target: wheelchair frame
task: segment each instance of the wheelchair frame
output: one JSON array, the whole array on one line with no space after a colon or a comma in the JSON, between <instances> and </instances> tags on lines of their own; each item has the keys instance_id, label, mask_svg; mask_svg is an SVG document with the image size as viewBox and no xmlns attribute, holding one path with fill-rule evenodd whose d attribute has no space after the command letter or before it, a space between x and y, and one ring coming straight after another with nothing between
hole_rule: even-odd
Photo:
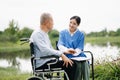
<instances>
[{"instance_id":1,"label":"wheelchair frame","mask_svg":"<svg viewBox=\"0 0 120 80\"><path fill-rule=\"evenodd\" d=\"M34 53L34 49L33 51L34 46L33 43L30 43L31 57L32 55L31 60L33 72L33 74L41 79L41 80L61 80L63 76L62 77L62 73L64 73L67 79L68 80L69 80L69 79L66 72L60 68L51 68L50 65L55 64L56 64L59 59L59 57L53 55L49 56L44 56L39 58L35 58ZM35 61L38 59L45 59L46 58L54 58L55 61L51 63L46 64L48 65L48 69L44 69L36 70L35 67ZM59 73L60 75L56 77L53 76L53 73ZM45 76L46 74L47 76L48 77ZM48 79L46 79L46 78L47 78Z\"/></svg>"},{"instance_id":2,"label":"wheelchair frame","mask_svg":"<svg viewBox=\"0 0 120 80\"><path fill-rule=\"evenodd\" d=\"M33 43L30 43L31 58L31 61L33 73L34 76L33 76L27 79L30 80L61 80L63 77L62 73L64 73L67 79L68 80L69 80L69 79L66 72L60 68L51 68L50 65L55 64L56 64L59 59L59 57L53 55L49 56L44 56L39 58L35 58L34 51L34 47ZM44 69L36 70L35 67L36 69L35 65L35 61L38 59L42 59L45 58L43 59L48 58L54 58L55 62L46 64L48 65L48 69ZM84 51L82 52L89 53L90 53L91 57L91 61L92 73L92 80L94 80L94 59L93 55L91 51ZM29 42L29 38L23 38L19 41L23 41L22 45L23 44ZM53 76L54 73L59 73L59 76L55 77L57 76ZM57 45L58 41L56 41L56 47L57 51L58 49Z\"/></svg>"},{"instance_id":3,"label":"wheelchair frame","mask_svg":"<svg viewBox=\"0 0 120 80\"><path fill-rule=\"evenodd\" d=\"M31 62L33 73L34 76L31 77L26 80L62 80L63 76L63 73L65 77L66 75L67 80L69 80L68 76L66 72L60 68L51 68L50 65L55 64L56 64L59 59L60 58L54 55L49 56L45 56L38 58L35 57L34 52L34 47L33 43L30 43L31 58ZM36 60L41 59L45 59L46 58L53 58L55 61L51 63L46 64L48 65L48 69L44 69L36 70L36 66L35 65ZM23 41L22 45L23 44L29 42L29 38L23 38L19 41ZM58 76L54 76L54 73L58 74Z\"/></svg>"}]
</instances>

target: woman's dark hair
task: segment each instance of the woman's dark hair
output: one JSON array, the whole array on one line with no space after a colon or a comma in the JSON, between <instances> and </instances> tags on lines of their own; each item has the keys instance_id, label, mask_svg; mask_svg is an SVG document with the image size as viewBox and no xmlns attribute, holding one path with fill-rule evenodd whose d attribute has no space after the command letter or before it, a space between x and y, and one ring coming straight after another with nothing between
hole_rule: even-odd
<instances>
[{"instance_id":1,"label":"woman's dark hair","mask_svg":"<svg viewBox=\"0 0 120 80\"><path fill-rule=\"evenodd\" d=\"M81 18L78 16L74 16L70 18L70 20L73 19L75 19L78 25L81 23Z\"/></svg>"}]
</instances>

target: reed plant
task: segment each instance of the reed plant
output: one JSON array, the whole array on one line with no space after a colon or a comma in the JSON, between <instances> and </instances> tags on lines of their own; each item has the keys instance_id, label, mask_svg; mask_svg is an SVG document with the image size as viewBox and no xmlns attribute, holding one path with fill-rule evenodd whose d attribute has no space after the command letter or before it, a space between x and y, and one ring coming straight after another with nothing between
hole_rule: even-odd
<instances>
[{"instance_id":1,"label":"reed plant","mask_svg":"<svg viewBox=\"0 0 120 80\"><path fill-rule=\"evenodd\" d=\"M116 62L112 62L100 64L95 66L95 80L120 80L120 61Z\"/></svg>"}]
</instances>

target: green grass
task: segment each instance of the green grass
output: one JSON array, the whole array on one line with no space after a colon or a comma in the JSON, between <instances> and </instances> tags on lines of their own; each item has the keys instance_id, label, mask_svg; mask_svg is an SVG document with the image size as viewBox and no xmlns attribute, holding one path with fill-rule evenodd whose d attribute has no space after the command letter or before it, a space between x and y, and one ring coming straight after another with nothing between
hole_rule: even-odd
<instances>
[{"instance_id":1,"label":"green grass","mask_svg":"<svg viewBox=\"0 0 120 80\"><path fill-rule=\"evenodd\" d=\"M109 42L113 45L117 45L115 44L120 45L120 36L116 37L85 37L85 43L98 44L99 45L103 44L103 45L107 43L108 42Z\"/></svg>"},{"instance_id":2,"label":"green grass","mask_svg":"<svg viewBox=\"0 0 120 80\"><path fill-rule=\"evenodd\" d=\"M95 67L95 80L120 80L120 62L115 62L117 63L114 62L110 62L112 63L105 63L93 66ZM9 67L5 68L0 68L0 80L25 80L30 77L33 75L30 73L23 73L19 72L19 70L14 67ZM92 78L89 79L92 80Z\"/></svg>"},{"instance_id":3,"label":"green grass","mask_svg":"<svg viewBox=\"0 0 120 80\"><path fill-rule=\"evenodd\" d=\"M29 49L29 45L28 44L20 45L19 41L18 43L5 42L7 43L0 43L0 53L3 52L3 53L7 53L18 52L24 50L28 50Z\"/></svg>"},{"instance_id":4,"label":"green grass","mask_svg":"<svg viewBox=\"0 0 120 80\"><path fill-rule=\"evenodd\" d=\"M0 80L25 80L31 76L31 73L22 73L18 71L20 70L18 70L14 67L9 67L7 68L0 68Z\"/></svg>"},{"instance_id":5,"label":"green grass","mask_svg":"<svg viewBox=\"0 0 120 80\"><path fill-rule=\"evenodd\" d=\"M95 80L120 80L120 62L112 62L110 63L105 63L93 66L95 67L95 76L94 74ZM30 77L33 75L30 73L22 73L18 71L20 70L18 70L14 67L9 67L7 68L0 68L0 80L25 80ZM92 78L89 79L92 80Z\"/></svg>"},{"instance_id":6,"label":"green grass","mask_svg":"<svg viewBox=\"0 0 120 80\"><path fill-rule=\"evenodd\" d=\"M16 58L14 57L18 56L22 58L29 58L30 56L30 48L28 43L24 44L25 45L20 45L20 42L15 43L7 42L5 43L0 43L0 58L4 58L2 59L7 58ZM4 46L4 44L5 44L5 45Z\"/></svg>"},{"instance_id":7,"label":"green grass","mask_svg":"<svg viewBox=\"0 0 120 80\"><path fill-rule=\"evenodd\" d=\"M95 80L120 80L120 61L116 63L115 62L103 63L95 66Z\"/></svg>"}]
</instances>

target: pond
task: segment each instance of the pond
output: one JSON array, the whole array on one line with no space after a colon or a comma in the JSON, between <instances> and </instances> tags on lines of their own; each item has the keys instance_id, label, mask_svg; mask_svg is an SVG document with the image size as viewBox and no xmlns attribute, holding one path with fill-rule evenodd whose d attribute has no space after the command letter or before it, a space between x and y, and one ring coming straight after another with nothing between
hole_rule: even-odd
<instances>
[{"instance_id":1,"label":"pond","mask_svg":"<svg viewBox=\"0 0 120 80\"><path fill-rule=\"evenodd\" d=\"M94 60L95 64L99 64L103 62L114 61L120 59L120 45L115 44L107 42L106 44L101 44L101 45L86 43L85 45L85 49L83 50L87 51L91 51L92 52L94 56ZM12 57L14 56L9 55L11 56L7 55L7 56L3 58L3 56L2 58L3 53L0 58L0 67L6 67L4 68L9 67L11 67L12 66L18 69L22 72L31 72L32 70L30 59L30 56L25 57L24 55L24 57L18 56L19 55ZM89 57L90 57L90 55L86 55ZM28 52L27 54L29 54Z\"/></svg>"}]
</instances>

